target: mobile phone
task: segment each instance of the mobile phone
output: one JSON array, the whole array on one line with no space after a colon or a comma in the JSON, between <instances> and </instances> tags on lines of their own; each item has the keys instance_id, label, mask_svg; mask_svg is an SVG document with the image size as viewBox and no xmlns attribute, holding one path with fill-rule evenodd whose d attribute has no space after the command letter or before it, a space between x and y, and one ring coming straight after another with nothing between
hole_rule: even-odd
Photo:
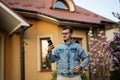
<instances>
[{"instance_id":1,"label":"mobile phone","mask_svg":"<svg viewBox=\"0 0 120 80\"><path fill-rule=\"evenodd\" d=\"M49 46L53 44L51 40L46 41L48 42Z\"/></svg>"}]
</instances>

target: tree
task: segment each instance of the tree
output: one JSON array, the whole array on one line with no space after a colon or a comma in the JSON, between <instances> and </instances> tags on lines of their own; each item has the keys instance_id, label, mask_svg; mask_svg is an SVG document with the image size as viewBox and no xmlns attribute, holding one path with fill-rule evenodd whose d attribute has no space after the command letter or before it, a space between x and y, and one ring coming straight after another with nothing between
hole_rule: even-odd
<instances>
[{"instance_id":1,"label":"tree","mask_svg":"<svg viewBox=\"0 0 120 80\"><path fill-rule=\"evenodd\" d=\"M110 67L111 72L110 70L111 74L111 80L120 80L120 75L119 77L120 73L120 21L118 23L119 31L115 33L113 40L109 42L107 47L108 47L109 52L111 55L111 59L110 62L111 60ZM115 17L119 19L120 20L120 15L117 11L117 13L113 12L112 13L114 16ZM119 0L119 4L120 2L120 0Z\"/></svg>"},{"instance_id":2,"label":"tree","mask_svg":"<svg viewBox=\"0 0 120 80\"><path fill-rule=\"evenodd\" d=\"M120 31L119 31L115 33L113 40L108 43L107 47L109 51L110 56L111 54L110 62L110 66L111 76L111 80L120 80Z\"/></svg>"},{"instance_id":3,"label":"tree","mask_svg":"<svg viewBox=\"0 0 120 80\"><path fill-rule=\"evenodd\" d=\"M114 16L115 17L119 19L120 19L120 15L117 11L117 13L113 12L112 13ZM120 0L119 0L119 4L120 2Z\"/></svg>"},{"instance_id":4,"label":"tree","mask_svg":"<svg viewBox=\"0 0 120 80\"><path fill-rule=\"evenodd\" d=\"M108 51L106 47L106 42L107 44L106 40L106 36L104 36L104 31L101 31L97 34L93 34L92 31L89 31L88 35L89 37L89 48L90 62L89 69L90 67L91 80L108 80L110 75L109 70L109 55Z\"/></svg>"}]
</instances>

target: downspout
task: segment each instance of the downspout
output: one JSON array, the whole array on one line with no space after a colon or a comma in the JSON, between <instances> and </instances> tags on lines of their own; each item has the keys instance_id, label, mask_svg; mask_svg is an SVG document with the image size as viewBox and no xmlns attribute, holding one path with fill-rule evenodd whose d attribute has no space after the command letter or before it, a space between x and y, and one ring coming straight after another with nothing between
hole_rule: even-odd
<instances>
[{"instance_id":1,"label":"downspout","mask_svg":"<svg viewBox=\"0 0 120 80\"><path fill-rule=\"evenodd\" d=\"M29 27L22 26L21 28L20 37L20 62L21 66L20 64L21 74L21 80L25 80L25 57L24 44L24 34L25 32ZM32 26L32 25L31 24L31 26Z\"/></svg>"}]
</instances>

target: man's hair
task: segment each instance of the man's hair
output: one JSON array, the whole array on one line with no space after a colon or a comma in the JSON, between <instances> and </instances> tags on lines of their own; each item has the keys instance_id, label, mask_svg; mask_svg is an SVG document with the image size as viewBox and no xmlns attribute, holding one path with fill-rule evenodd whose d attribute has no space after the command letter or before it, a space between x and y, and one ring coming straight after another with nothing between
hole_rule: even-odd
<instances>
[{"instance_id":1,"label":"man's hair","mask_svg":"<svg viewBox=\"0 0 120 80\"><path fill-rule=\"evenodd\" d=\"M71 26L66 26L62 28L64 29L63 30L69 29L71 34L72 32L73 34L73 30Z\"/></svg>"}]
</instances>

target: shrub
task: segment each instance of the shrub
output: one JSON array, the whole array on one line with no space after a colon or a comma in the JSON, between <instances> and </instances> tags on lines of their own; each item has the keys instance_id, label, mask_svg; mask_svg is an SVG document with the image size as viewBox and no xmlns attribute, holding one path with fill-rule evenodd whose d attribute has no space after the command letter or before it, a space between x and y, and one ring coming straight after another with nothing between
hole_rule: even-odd
<instances>
[{"instance_id":1,"label":"shrub","mask_svg":"<svg viewBox=\"0 0 120 80\"><path fill-rule=\"evenodd\" d=\"M110 75L109 70L109 54L107 49L106 46L107 41L106 40L106 36L104 35L104 31L101 31L97 34L93 34L92 31L89 31L88 36L89 34L89 48L90 62L89 66L90 70L90 72L91 80L107 80L108 79Z\"/></svg>"}]
</instances>

